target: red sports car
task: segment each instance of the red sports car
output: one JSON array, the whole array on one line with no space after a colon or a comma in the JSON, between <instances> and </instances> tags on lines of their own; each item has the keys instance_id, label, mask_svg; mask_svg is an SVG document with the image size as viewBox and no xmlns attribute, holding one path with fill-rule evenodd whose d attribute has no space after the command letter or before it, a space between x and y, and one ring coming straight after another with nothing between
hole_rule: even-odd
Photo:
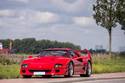
<instances>
[{"instance_id":1,"label":"red sports car","mask_svg":"<svg viewBox=\"0 0 125 83\"><path fill-rule=\"evenodd\" d=\"M31 78L33 76L42 76L49 77L57 75L64 75L66 77L70 77L74 75L80 75L81 77L85 76L89 77L91 75L92 69L92 59L89 51L85 49L86 50L73 50L69 48L49 48L51 49L47 49L40 52L41 53L37 55L39 56L33 57L30 56L28 59L23 60L21 64L20 75L24 78Z\"/></svg>"}]
</instances>

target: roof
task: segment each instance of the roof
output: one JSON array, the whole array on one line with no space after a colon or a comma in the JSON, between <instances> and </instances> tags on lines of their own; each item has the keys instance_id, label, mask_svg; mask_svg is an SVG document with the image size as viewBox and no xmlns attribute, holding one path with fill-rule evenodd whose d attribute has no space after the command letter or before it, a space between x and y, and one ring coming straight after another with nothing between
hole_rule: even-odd
<instances>
[{"instance_id":1,"label":"roof","mask_svg":"<svg viewBox=\"0 0 125 83\"><path fill-rule=\"evenodd\" d=\"M73 49L70 48L49 48L45 50L68 50L66 51L71 50Z\"/></svg>"}]
</instances>

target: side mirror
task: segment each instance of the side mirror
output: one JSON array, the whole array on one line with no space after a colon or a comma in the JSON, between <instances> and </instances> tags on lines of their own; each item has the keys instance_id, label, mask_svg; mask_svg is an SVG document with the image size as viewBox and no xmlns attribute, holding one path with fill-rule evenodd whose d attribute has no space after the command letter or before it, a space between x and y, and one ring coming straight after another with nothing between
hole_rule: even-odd
<instances>
[{"instance_id":1,"label":"side mirror","mask_svg":"<svg viewBox=\"0 0 125 83\"><path fill-rule=\"evenodd\" d=\"M31 55L29 56L27 57L29 58L33 58L33 56Z\"/></svg>"}]
</instances>

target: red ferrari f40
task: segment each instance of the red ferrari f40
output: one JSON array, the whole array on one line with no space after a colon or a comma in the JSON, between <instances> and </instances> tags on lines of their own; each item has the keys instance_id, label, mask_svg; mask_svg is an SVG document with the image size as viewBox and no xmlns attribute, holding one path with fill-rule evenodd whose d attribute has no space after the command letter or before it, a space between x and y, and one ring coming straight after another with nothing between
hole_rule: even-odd
<instances>
[{"instance_id":1,"label":"red ferrari f40","mask_svg":"<svg viewBox=\"0 0 125 83\"><path fill-rule=\"evenodd\" d=\"M20 75L24 78L31 78L33 76L42 76L49 77L53 76L64 75L66 77L70 77L74 75L80 75L82 77L87 77L91 76L92 70L92 60L90 52L87 49L83 50L73 50L69 48L48 48L50 49L43 50L35 57L30 56L30 57L22 61L20 71Z\"/></svg>"}]
</instances>

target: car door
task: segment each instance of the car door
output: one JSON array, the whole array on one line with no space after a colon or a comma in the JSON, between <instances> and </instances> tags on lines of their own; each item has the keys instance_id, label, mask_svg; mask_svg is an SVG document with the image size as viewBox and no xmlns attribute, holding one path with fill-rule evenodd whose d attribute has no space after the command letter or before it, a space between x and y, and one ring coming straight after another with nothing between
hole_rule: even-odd
<instances>
[{"instance_id":1,"label":"car door","mask_svg":"<svg viewBox=\"0 0 125 83\"><path fill-rule=\"evenodd\" d=\"M74 62L74 74L79 74L80 72L81 70L82 72L83 64L81 60L80 62L80 57L79 59L78 55L76 55L73 51L69 51L70 54L73 62Z\"/></svg>"},{"instance_id":2,"label":"car door","mask_svg":"<svg viewBox=\"0 0 125 83\"><path fill-rule=\"evenodd\" d=\"M92 60L91 55L89 51L85 49L86 50L80 50L80 57L82 58L84 67L86 67L83 69L86 69L88 65L88 61L89 62L91 63L91 67L92 67Z\"/></svg>"}]
</instances>

